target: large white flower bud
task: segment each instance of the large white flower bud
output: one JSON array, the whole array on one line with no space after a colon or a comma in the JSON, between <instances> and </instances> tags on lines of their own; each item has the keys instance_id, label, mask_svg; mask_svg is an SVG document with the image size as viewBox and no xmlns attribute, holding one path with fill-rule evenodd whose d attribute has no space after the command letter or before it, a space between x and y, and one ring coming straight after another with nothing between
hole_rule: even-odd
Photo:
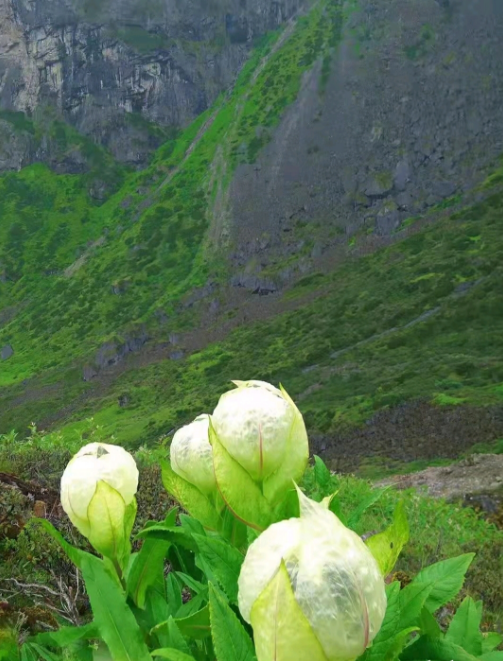
<instances>
[{"instance_id":1,"label":"large white flower bud","mask_svg":"<svg viewBox=\"0 0 503 661\"><path fill-rule=\"evenodd\" d=\"M125 450L118 446L100 443L91 443L82 448L71 460L64 471L61 481L61 501L63 508L75 526L101 554L120 560L119 556L124 552L136 509L135 495L138 487L138 470L132 456Z\"/></svg>"},{"instance_id":2,"label":"large white flower bud","mask_svg":"<svg viewBox=\"0 0 503 661\"><path fill-rule=\"evenodd\" d=\"M248 550L239 578L239 607L243 618L253 626L258 661L273 661L271 651L279 642L273 638L281 635L282 658L315 658L324 661L351 661L362 654L379 631L386 611L385 583L375 559L360 537L343 525L335 515L322 505L310 500L299 492L301 515L299 519L292 519L273 524L255 540ZM281 567L286 567L289 582L288 591L281 587ZM271 599L283 600L275 612Z\"/></svg>"},{"instance_id":3,"label":"large white flower bud","mask_svg":"<svg viewBox=\"0 0 503 661\"><path fill-rule=\"evenodd\" d=\"M296 406L284 391L262 381L235 382L237 388L226 393L222 396L212 416L213 428L220 442L231 456L244 468L255 481L262 482L283 466L288 458L288 467L291 473L289 480L300 479L306 467L309 452L307 435L302 417Z\"/></svg>"},{"instance_id":4,"label":"large white flower bud","mask_svg":"<svg viewBox=\"0 0 503 661\"><path fill-rule=\"evenodd\" d=\"M216 484L213 463L213 450L208 438L209 428L209 417L206 413L199 416L191 423L179 429L174 435L170 448L170 455L171 467L175 473L198 488L202 492L207 495L216 490Z\"/></svg>"}]
</instances>

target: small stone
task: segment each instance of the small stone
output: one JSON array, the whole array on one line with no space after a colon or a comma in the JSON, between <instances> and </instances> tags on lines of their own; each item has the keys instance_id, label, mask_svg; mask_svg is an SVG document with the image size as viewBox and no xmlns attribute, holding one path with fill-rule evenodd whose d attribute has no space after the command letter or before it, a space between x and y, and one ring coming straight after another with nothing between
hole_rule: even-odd
<instances>
[{"instance_id":1,"label":"small stone","mask_svg":"<svg viewBox=\"0 0 503 661\"><path fill-rule=\"evenodd\" d=\"M2 360L6 360L10 358L14 355L14 351L11 345L8 344L3 347L0 352L0 356Z\"/></svg>"}]
</instances>

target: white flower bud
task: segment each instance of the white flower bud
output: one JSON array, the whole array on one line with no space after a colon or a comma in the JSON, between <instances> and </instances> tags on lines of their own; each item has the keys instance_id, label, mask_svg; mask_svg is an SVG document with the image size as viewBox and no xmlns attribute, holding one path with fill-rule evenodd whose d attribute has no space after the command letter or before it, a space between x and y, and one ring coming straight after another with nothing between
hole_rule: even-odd
<instances>
[{"instance_id":1,"label":"white flower bud","mask_svg":"<svg viewBox=\"0 0 503 661\"><path fill-rule=\"evenodd\" d=\"M191 423L179 429L174 435L170 448L170 457L171 467L175 473L198 488L201 492L208 494L216 490L216 484L213 465L213 451L208 437L209 429L209 417L206 413L199 416Z\"/></svg>"},{"instance_id":2,"label":"white flower bud","mask_svg":"<svg viewBox=\"0 0 503 661\"><path fill-rule=\"evenodd\" d=\"M251 381L245 382L235 381L237 388L226 393L222 396L212 416L212 423L219 440L229 453L250 475L256 482L263 482L281 467L288 456L291 464L291 479L299 479L305 470L308 454L308 440L302 416L293 402L284 392L267 383L259 381Z\"/></svg>"},{"instance_id":3,"label":"white flower bud","mask_svg":"<svg viewBox=\"0 0 503 661\"><path fill-rule=\"evenodd\" d=\"M239 607L243 618L253 626L259 661L269 660L258 652L267 648L267 642L277 624L268 618L263 621L258 612L254 614L254 606L261 595L278 573L282 560L286 566L294 597L328 661L351 661L361 655L379 631L386 611L385 583L375 559L360 537L343 525L336 516L322 505L309 500L299 492L301 515L299 519L292 519L271 525L249 548L239 576ZM291 658L303 658L301 649L292 649ZM301 630L301 623L292 622L285 625L295 632L296 625ZM282 640L283 648L289 642Z\"/></svg>"},{"instance_id":4,"label":"white flower bud","mask_svg":"<svg viewBox=\"0 0 503 661\"><path fill-rule=\"evenodd\" d=\"M128 530L132 525L131 515L126 518L126 510L134 516L136 504L134 500L138 484L138 470L132 456L121 447L102 443L91 443L82 448L71 460L64 471L61 481L61 504L72 522L82 534L88 538L96 549L105 555L111 554L127 541Z\"/></svg>"}]
</instances>

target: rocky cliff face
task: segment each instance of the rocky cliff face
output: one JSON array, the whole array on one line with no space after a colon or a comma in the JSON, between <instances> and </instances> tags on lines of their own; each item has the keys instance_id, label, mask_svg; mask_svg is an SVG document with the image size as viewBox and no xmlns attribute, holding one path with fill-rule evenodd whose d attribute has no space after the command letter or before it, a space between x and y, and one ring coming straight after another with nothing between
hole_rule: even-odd
<instances>
[{"instance_id":1,"label":"rocky cliff face","mask_svg":"<svg viewBox=\"0 0 503 661\"><path fill-rule=\"evenodd\" d=\"M255 163L240 166L231 188L232 242L237 248L233 256L234 264L243 271L239 286L253 286L258 277L289 257L288 269L277 273L276 287L303 268L310 269L327 249L357 232L389 237L406 219L448 199L455 201L456 197L482 179L486 165L503 152L503 3L492 0L387 0L383 2L360 0L357 11L350 12L324 84L322 66L315 67L305 75L303 89Z\"/></svg>"},{"instance_id":2,"label":"rocky cliff face","mask_svg":"<svg viewBox=\"0 0 503 661\"><path fill-rule=\"evenodd\" d=\"M22 112L37 122L50 117L64 120L97 143L108 147L119 161L136 165L143 165L148 154L165 136L157 127L185 125L211 104L221 91L230 86L243 63L254 40L265 32L275 28L297 11L303 0L139 0L0 0L0 169L17 169L33 160L50 160L51 147L34 139L34 131L16 113Z\"/></svg>"}]
</instances>

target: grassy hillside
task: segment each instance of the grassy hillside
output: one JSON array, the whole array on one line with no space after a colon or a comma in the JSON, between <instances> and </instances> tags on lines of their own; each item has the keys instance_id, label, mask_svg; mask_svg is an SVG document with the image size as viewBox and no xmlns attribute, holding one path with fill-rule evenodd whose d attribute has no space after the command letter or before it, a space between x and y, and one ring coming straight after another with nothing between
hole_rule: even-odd
<instances>
[{"instance_id":1,"label":"grassy hillside","mask_svg":"<svg viewBox=\"0 0 503 661\"><path fill-rule=\"evenodd\" d=\"M378 247L367 234L350 237L326 269L306 276L271 302L252 303L245 323L225 298L229 296L227 262L219 242L225 224L219 203L240 162L253 162L286 107L296 99L303 73L317 60L322 62L319 94L330 67L330 53L339 38L343 16L339 0L321 0L282 32L268 35L256 48L234 87L188 129L164 143L144 172L128 174L119 190L100 206L90 199L85 175L57 175L40 165L0 177L0 347L11 344L15 355L0 364L0 433L23 432L33 420L55 428L68 447L79 438L91 415L105 437L113 436L130 448L152 443L197 413L208 409L232 378L259 378L283 383L299 403L310 430L330 435L343 427L354 428L377 412L420 399L439 407L499 406L503 398L503 298L500 285L502 273L503 169L496 171L478 191L478 203L457 198L440 205L427 216L406 221L396 235ZM119 345L125 337L146 332L152 340L139 357L84 382L81 371L105 341ZM181 306L187 295L211 279L218 287L223 311L212 320L202 316L198 306ZM156 346L176 331L189 355L183 360L172 360ZM211 341L195 337L201 324Z\"/></svg>"},{"instance_id":2,"label":"grassy hillside","mask_svg":"<svg viewBox=\"0 0 503 661\"><path fill-rule=\"evenodd\" d=\"M326 0L317 3L310 13L297 21L290 37L277 53L272 48L279 34L271 34L262 41L243 70L232 93L196 121L182 135L164 144L145 171L130 176L118 192L101 207L94 207L84 191L82 178L75 176L60 177L39 166L0 178L0 186L4 194L1 211L3 236L0 263L4 272L0 310L10 307L9 322L0 329L0 347L10 342L17 353L0 370L0 386L9 386L56 366L61 367L85 356L102 342L133 325L155 325L152 314L160 308L169 314L176 302L188 291L205 283L209 274L223 279L221 260L208 257L206 237L212 222L210 201L218 184L211 167L219 144L241 145L242 156L233 155L226 169L227 180L241 158L252 161L257 151L255 126L277 124L284 108L294 100L303 72L331 45L339 18L339 0Z\"/></svg>"}]
</instances>

